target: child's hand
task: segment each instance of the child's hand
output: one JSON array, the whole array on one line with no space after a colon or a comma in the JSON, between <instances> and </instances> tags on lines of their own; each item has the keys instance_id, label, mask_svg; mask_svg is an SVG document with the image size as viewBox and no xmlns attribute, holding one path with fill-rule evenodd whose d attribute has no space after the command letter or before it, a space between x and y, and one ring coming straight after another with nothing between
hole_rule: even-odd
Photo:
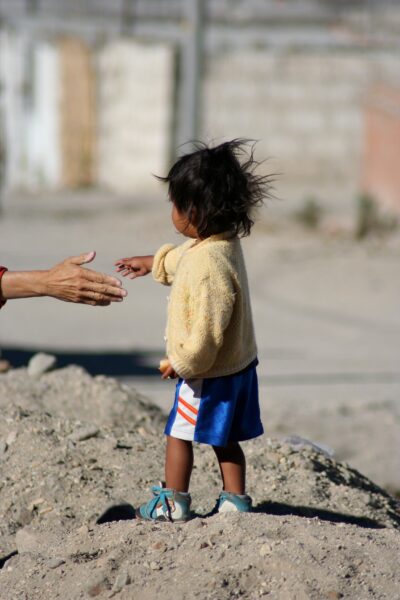
<instances>
[{"instance_id":1,"label":"child's hand","mask_svg":"<svg viewBox=\"0 0 400 600\"><path fill-rule=\"evenodd\" d=\"M177 375L170 363L168 359L167 358L162 360L161 359L159 369L162 374L162 379L173 379L177 377Z\"/></svg>"},{"instance_id":2,"label":"child's hand","mask_svg":"<svg viewBox=\"0 0 400 600\"><path fill-rule=\"evenodd\" d=\"M122 258L115 262L116 271L123 276L132 279L139 277L144 276L151 272L154 258L151 254L147 256L141 256L126 258Z\"/></svg>"}]
</instances>

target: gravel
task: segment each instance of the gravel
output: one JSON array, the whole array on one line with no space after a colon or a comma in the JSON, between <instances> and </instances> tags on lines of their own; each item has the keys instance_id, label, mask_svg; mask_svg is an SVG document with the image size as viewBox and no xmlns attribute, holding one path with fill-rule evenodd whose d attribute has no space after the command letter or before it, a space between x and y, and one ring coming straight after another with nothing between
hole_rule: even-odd
<instances>
[{"instance_id":1,"label":"gravel","mask_svg":"<svg viewBox=\"0 0 400 600\"><path fill-rule=\"evenodd\" d=\"M130 518L127 509L148 498L148 488L162 476L164 445L162 430L165 417L160 410L130 388L106 377L92 377L78 367L70 367L31 378L24 368L0 376L0 564L1 600L27 599L31 600L91 598L153 599L161 595L167 600L198 598L221 600L238 598L307 599L336 598L397 599L400 580L398 569L400 514L397 500L349 465L336 460L323 449L301 441L262 438L244 444L248 465L248 490L256 505L253 514L223 514L208 517L220 490L219 473L212 450L196 444L192 488L194 518L186 524L146 523ZM104 511L116 519L119 513L124 519L95 524ZM112 506L124 507L126 513L108 512Z\"/></svg>"}]
</instances>

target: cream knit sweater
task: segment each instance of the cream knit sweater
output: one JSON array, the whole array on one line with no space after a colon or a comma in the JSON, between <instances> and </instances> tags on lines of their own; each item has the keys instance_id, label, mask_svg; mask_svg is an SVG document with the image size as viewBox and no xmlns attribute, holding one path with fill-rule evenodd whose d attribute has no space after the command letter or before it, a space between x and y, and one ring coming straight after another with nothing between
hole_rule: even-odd
<instances>
[{"instance_id":1,"label":"cream knit sweater","mask_svg":"<svg viewBox=\"0 0 400 600\"><path fill-rule=\"evenodd\" d=\"M174 369L184 379L196 378L217 377L235 373L243 369L256 358L257 352L251 310L246 270L239 238L229 239L228 234L217 234L197 243L192 239L177 247L170 244L163 245L155 254L153 266L153 276L156 281L166 285L172 285L168 308L167 335L167 355Z\"/></svg>"}]
</instances>

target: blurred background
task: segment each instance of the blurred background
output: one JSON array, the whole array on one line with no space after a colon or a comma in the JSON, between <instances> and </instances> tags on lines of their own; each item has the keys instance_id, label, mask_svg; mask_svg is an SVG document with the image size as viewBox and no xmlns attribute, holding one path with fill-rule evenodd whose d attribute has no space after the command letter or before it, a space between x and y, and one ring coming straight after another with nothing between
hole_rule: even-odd
<instances>
[{"instance_id":1,"label":"blurred background","mask_svg":"<svg viewBox=\"0 0 400 600\"><path fill-rule=\"evenodd\" d=\"M394 491L400 490L400 368L400 233L400 1L387 0L0 0L0 263L12 269L45 268L69 255L97 249L96 269L112 272L116 258L154 252L163 241L179 241L171 225L165 190L152 174L164 174L187 141L196 138L217 143L236 136L257 139L256 157L264 161L260 171L277 173L276 196L260 213L254 232L244 243L251 285L260 357L261 400L267 435L288 436L296 433L328 445L375 480ZM21 367L37 349L56 353L60 367L73 361L96 373L111 374L138 388L166 409L171 404L172 383L160 383L156 368L163 353L167 290L147 279L126 283L129 295L122 305L96 309L40 299L9 302L0 315L0 345L4 358Z\"/></svg>"},{"instance_id":2,"label":"blurred background","mask_svg":"<svg viewBox=\"0 0 400 600\"><path fill-rule=\"evenodd\" d=\"M153 193L155 184L149 173L163 171L176 154L179 144L193 138L215 140L243 135L260 140L259 154L276 160L282 174L281 193L292 205L311 197L338 211L345 211L360 191L368 192L378 200L399 210L400 3L396 0L112 0L0 0L1 89L4 185L9 189L52 189L99 185L121 194Z\"/></svg>"}]
</instances>

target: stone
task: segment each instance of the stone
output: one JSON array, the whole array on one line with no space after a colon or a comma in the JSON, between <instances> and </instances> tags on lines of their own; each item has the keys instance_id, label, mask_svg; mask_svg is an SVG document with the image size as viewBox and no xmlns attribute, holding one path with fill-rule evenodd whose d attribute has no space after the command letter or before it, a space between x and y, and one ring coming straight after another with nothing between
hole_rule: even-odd
<instances>
[{"instance_id":1,"label":"stone","mask_svg":"<svg viewBox=\"0 0 400 600\"><path fill-rule=\"evenodd\" d=\"M105 575L99 574L98 576L88 581L85 587L87 592L90 597L95 597L99 595L103 592L109 589L110 587L109 583Z\"/></svg>"},{"instance_id":2,"label":"stone","mask_svg":"<svg viewBox=\"0 0 400 600\"><path fill-rule=\"evenodd\" d=\"M8 434L6 441L7 446L9 446L13 444L17 438L17 431L13 430Z\"/></svg>"},{"instance_id":3,"label":"stone","mask_svg":"<svg viewBox=\"0 0 400 600\"><path fill-rule=\"evenodd\" d=\"M63 564L65 564L65 560L61 558L51 558L47 563L47 564L50 569L54 569L62 565Z\"/></svg>"},{"instance_id":4,"label":"stone","mask_svg":"<svg viewBox=\"0 0 400 600\"><path fill-rule=\"evenodd\" d=\"M34 378L38 378L45 373L52 369L56 364L57 360L55 356L50 354L42 353L36 353L30 360L28 364L27 370L29 375Z\"/></svg>"},{"instance_id":5,"label":"stone","mask_svg":"<svg viewBox=\"0 0 400 600\"><path fill-rule=\"evenodd\" d=\"M113 586L110 594L109 595L110 598L121 591L123 588L131 583L131 579L127 571L126 572L125 570L120 572L117 576Z\"/></svg>"},{"instance_id":6,"label":"stone","mask_svg":"<svg viewBox=\"0 0 400 600\"><path fill-rule=\"evenodd\" d=\"M263 544L260 548L259 553L261 557L263 557L269 554L271 554L270 553L272 549L270 545L268 544Z\"/></svg>"},{"instance_id":7,"label":"stone","mask_svg":"<svg viewBox=\"0 0 400 600\"><path fill-rule=\"evenodd\" d=\"M75 430L68 436L69 440L74 442L83 441L91 438L96 436L99 432L99 428L95 425L90 424L85 426L80 427Z\"/></svg>"},{"instance_id":8,"label":"stone","mask_svg":"<svg viewBox=\"0 0 400 600\"><path fill-rule=\"evenodd\" d=\"M38 537L33 530L28 527L23 528L18 530L16 534L16 542L17 550L19 554L32 553L36 554L39 546L39 542Z\"/></svg>"}]
</instances>

